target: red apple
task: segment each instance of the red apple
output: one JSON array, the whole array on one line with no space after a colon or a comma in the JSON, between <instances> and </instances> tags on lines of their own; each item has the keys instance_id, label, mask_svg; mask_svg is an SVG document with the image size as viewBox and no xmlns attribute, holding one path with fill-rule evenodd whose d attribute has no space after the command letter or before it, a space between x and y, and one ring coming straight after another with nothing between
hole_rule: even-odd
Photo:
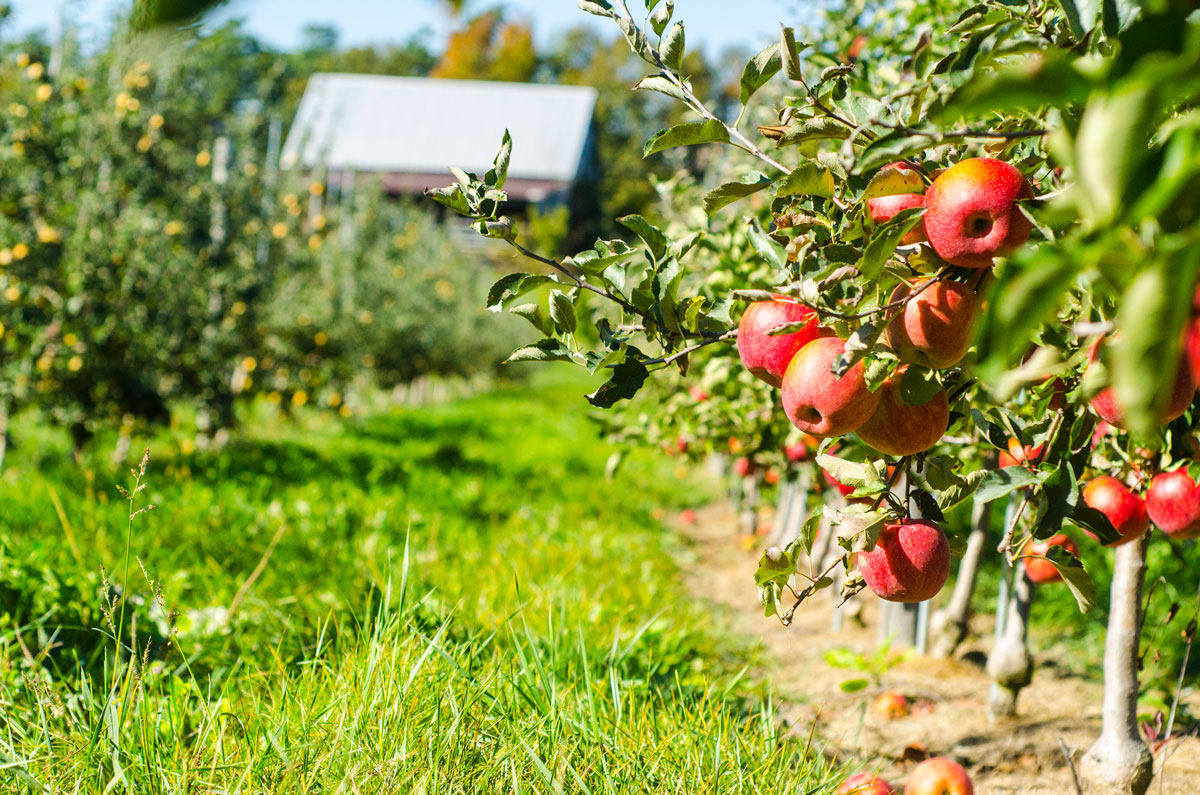
<instances>
[{"instance_id":1,"label":"red apple","mask_svg":"<svg viewBox=\"0 0 1200 795\"><path fill-rule=\"evenodd\" d=\"M879 395L868 390L864 376L864 361L859 361L840 378L831 373L831 369L844 350L845 342L835 337L823 337L810 342L795 355L784 376L782 387L782 403L788 419L800 430L820 438L839 436L856 430L872 416L879 403Z\"/></svg>"},{"instance_id":2,"label":"red apple","mask_svg":"<svg viewBox=\"0 0 1200 795\"><path fill-rule=\"evenodd\" d=\"M785 455L789 462L796 463L806 461L810 457L808 447L803 440L785 445Z\"/></svg>"},{"instance_id":3,"label":"red apple","mask_svg":"<svg viewBox=\"0 0 1200 795\"><path fill-rule=\"evenodd\" d=\"M682 526L690 526L694 524L696 520L696 515L693 509L685 509L679 513L679 521Z\"/></svg>"},{"instance_id":4,"label":"red apple","mask_svg":"<svg viewBox=\"0 0 1200 795\"><path fill-rule=\"evenodd\" d=\"M768 485L774 485L778 484L780 477L778 470L771 468L764 473L764 482Z\"/></svg>"},{"instance_id":5,"label":"red apple","mask_svg":"<svg viewBox=\"0 0 1200 795\"><path fill-rule=\"evenodd\" d=\"M854 492L856 488L845 485L836 480L828 471L822 470L823 479L831 487L836 488L843 497L848 496Z\"/></svg>"},{"instance_id":6,"label":"red apple","mask_svg":"<svg viewBox=\"0 0 1200 795\"><path fill-rule=\"evenodd\" d=\"M797 351L814 339L830 336L832 332L819 326L815 311L782 296L776 296L776 300L754 302L748 306L739 323L737 342L738 352L744 366L754 375L772 386L779 387L787 366ZM806 325L796 332L774 336L768 334L771 330L787 323L807 321Z\"/></svg>"},{"instance_id":7,"label":"red apple","mask_svg":"<svg viewBox=\"0 0 1200 795\"><path fill-rule=\"evenodd\" d=\"M867 200L868 211L873 221L877 224L885 223L903 210L924 206L924 195L920 193L909 193L877 197ZM904 245L910 245L926 241L923 219L899 241ZM919 172L909 163L901 161L885 165L880 171L895 170L907 173L913 180L923 182Z\"/></svg>"},{"instance_id":8,"label":"red apple","mask_svg":"<svg viewBox=\"0 0 1200 795\"><path fill-rule=\"evenodd\" d=\"M1122 538L1107 546L1118 546L1133 540L1145 533L1149 525L1146 502L1130 491L1122 482L1111 476L1099 476L1087 484L1082 491L1082 495L1087 505L1105 514ZM1094 534L1084 530L1094 539Z\"/></svg>"},{"instance_id":9,"label":"red apple","mask_svg":"<svg viewBox=\"0 0 1200 795\"><path fill-rule=\"evenodd\" d=\"M948 576L950 564L950 551L946 535L936 523L922 519L910 519L898 524L886 525L872 550L858 553L858 566L868 587L879 597L888 601L909 603L924 601L933 597L941 590Z\"/></svg>"},{"instance_id":10,"label":"red apple","mask_svg":"<svg viewBox=\"0 0 1200 795\"><path fill-rule=\"evenodd\" d=\"M689 395L697 402L705 402L710 396L708 392L699 386L694 385L689 388Z\"/></svg>"},{"instance_id":11,"label":"red apple","mask_svg":"<svg viewBox=\"0 0 1200 795\"><path fill-rule=\"evenodd\" d=\"M925 288L922 282L910 289L906 284L899 285L888 300L890 305L916 292L902 307L890 310L890 320L885 330L885 340L902 360L934 369L943 369L957 364L965 355L971 344L976 320L979 314L979 303L974 292L962 283L938 280Z\"/></svg>"},{"instance_id":12,"label":"red apple","mask_svg":"<svg viewBox=\"0 0 1200 795\"><path fill-rule=\"evenodd\" d=\"M1196 391L1196 383L1193 379L1190 364L1181 359L1168 401L1159 414L1158 419L1159 424L1164 424L1180 416L1189 408ZM1124 411L1118 403L1113 389L1109 387L1094 396L1090 403L1092 410L1104 420L1118 428L1124 429ZM1092 344L1088 354L1089 369L1099 355L1104 339L1098 339Z\"/></svg>"},{"instance_id":13,"label":"red apple","mask_svg":"<svg viewBox=\"0 0 1200 795\"><path fill-rule=\"evenodd\" d=\"M1200 488L1184 467L1171 472L1160 473L1152 479L1146 495L1146 508L1151 521L1172 538L1183 539L1200 537Z\"/></svg>"},{"instance_id":14,"label":"red apple","mask_svg":"<svg viewBox=\"0 0 1200 795\"><path fill-rule=\"evenodd\" d=\"M925 404L914 406L904 404L899 383L900 371L882 384L878 391L880 398L878 406L871 418L858 429L857 434L864 443L885 455L900 456L910 455L927 450L940 440L947 430L949 419L948 397L944 389L940 390Z\"/></svg>"},{"instance_id":15,"label":"red apple","mask_svg":"<svg viewBox=\"0 0 1200 795\"><path fill-rule=\"evenodd\" d=\"M998 468L1006 468L1012 466L1035 464L1039 462L1044 450L1044 445L1033 446L1029 445L1022 446L1018 439L1010 438L1008 442L1009 452L1001 451L998 458Z\"/></svg>"},{"instance_id":16,"label":"red apple","mask_svg":"<svg viewBox=\"0 0 1200 795\"><path fill-rule=\"evenodd\" d=\"M675 447L679 453L686 453L689 448L689 442L683 435L676 438Z\"/></svg>"},{"instance_id":17,"label":"red apple","mask_svg":"<svg viewBox=\"0 0 1200 795\"><path fill-rule=\"evenodd\" d=\"M973 784L965 769L955 761L942 757L933 757L916 766L910 775L904 791L905 795L974 795Z\"/></svg>"},{"instance_id":18,"label":"red apple","mask_svg":"<svg viewBox=\"0 0 1200 795\"><path fill-rule=\"evenodd\" d=\"M1061 546L1073 556L1079 557L1079 550L1074 541L1064 534L1057 534L1044 541L1031 543L1026 548L1026 554L1031 557L1024 557L1024 564L1028 577L1036 584L1048 584L1062 581L1062 577L1056 566L1045 558L1052 546Z\"/></svg>"},{"instance_id":19,"label":"red apple","mask_svg":"<svg viewBox=\"0 0 1200 795\"><path fill-rule=\"evenodd\" d=\"M907 716L910 710L908 699L902 694L896 691L885 691L878 696L873 703L872 710L878 717L889 720Z\"/></svg>"},{"instance_id":20,"label":"red apple","mask_svg":"<svg viewBox=\"0 0 1200 795\"><path fill-rule=\"evenodd\" d=\"M834 795L898 795L894 788L879 776L865 772L860 772L846 779Z\"/></svg>"},{"instance_id":21,"label":"red apple","mask_svg":"<svg viewBox=\"0 0 1200 795\"><path fill-rule=\"evenodd\" d=\"M972 158L956 163L936 178L926 191L925 229L930 243L941 258L954 265L971 268L990 267L995 256L1004 256L1016 250L1027 240L1033 226L1016 205L1017 200L1032 198L1032 189L1022 173L1009 163L990 158Z\"/></svg>"},{"instance_id":22,"label":"red apple","mask_svg":"<svg viewBox=\"0 0 1200 795\"><path fill-rule=\"evenodd\" d=\"M734 473L740 477L746 477L752 475L756 470L756 466L752 459L748 457L740 457L734 461L733 468Z\"/></svg>"}]
</instances>

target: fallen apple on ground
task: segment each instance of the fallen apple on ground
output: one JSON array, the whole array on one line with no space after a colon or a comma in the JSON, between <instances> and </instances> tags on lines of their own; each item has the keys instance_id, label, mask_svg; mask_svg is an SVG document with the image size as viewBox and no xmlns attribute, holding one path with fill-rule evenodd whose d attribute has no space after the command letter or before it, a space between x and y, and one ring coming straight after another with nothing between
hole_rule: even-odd
<instances>
[{"instance_id":1,"label":"fallen apple on ground","mask_svg":"<svg viewBox=\"0 0 1200 795\"><path fill-rule=\"evenodd\" d=\"M934 757L923 762L915 768L910 775L904 791L904 795L974 795L973 784L965 769L954 761L944 757Z\"/></svg>"},{"instance_id":2,"label":"fallen apple on ground","mask_svg":"<svg viewBox=\"0 0 1200 795\"><path fill-rule=\"evenodd\" d=\"M834 795L898 795L895 789L887 782L879 776L862 771L846 779Z\"/></svg>"}]
</instances>

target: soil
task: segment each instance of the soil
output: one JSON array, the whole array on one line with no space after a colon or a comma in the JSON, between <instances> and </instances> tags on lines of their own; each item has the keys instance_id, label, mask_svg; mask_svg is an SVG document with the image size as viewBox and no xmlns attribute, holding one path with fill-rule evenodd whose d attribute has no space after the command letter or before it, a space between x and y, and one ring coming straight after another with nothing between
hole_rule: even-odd
<instances>
[{"instance_id":1,"label":"soil","mask_svg":"<svg viewBox=\"0 0 1200 795\"><path fill-rule=\"evenodd\" d=\"M830 755L859 758L899 788L912 767L927 756L948 756L962 763L972 775L978 795L1070 795L1077 792L1066 754L1076 763L1099 734L1101 694L1099 669L1085 677L1074 674L1053 649L1033 649L1037 663L1032 684L1020 693L1017 718L1001 722L990 721L987 708L990 680L982 667L991 644L992 616L974 616L971 635L949 661L911 654L863 689L849 694L840 687L848 680L872 677L859 670L832 667L826 660L826 653L840 649L871 656L881 647L874 620L880 602L867 592L861 593L861 622L847 617L840 632L832 629L833 604L832 588L818 594L796 612L793 624L784 628L776 618L764 618L753 579L762 544L739 544L736 537L737 519L729 505L719 504L697 511L695 523L679 529L690 541L696 557L684 569L690 591L711 600L737 631L761 643L760 675L769 680L774 690L790 698L781 712L794 733L807 737L814 724ZM1200 795L1200 738L1188 736L1171 742L1155 758L1167 760L1148 795ZM871 708L877 695L894 690L906 696L911 706L909 716L885 719ZM1200 694L1192 694L1189 705L1192 715L1200 711Z\"/></svg>"}]
</instances>

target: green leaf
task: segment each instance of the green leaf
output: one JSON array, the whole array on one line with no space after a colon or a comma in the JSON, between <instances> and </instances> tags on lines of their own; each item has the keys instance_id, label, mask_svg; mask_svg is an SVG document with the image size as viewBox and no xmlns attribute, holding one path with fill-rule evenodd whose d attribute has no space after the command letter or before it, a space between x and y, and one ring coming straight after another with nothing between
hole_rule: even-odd
<instances>
[{"instance_id":1,"label":"green leaf","mask_svg":"<svg viewBox=\"0 0 1200 795\"><path fill-rule=\"evenodd\" d=\"M1174 393L1174 384L1181 364L1179 352L1179 332L1189 315L1195 279L1197 250L1194 246L1190 256L1167 257L1139 273L1120 299L1117 325L1122 334L1112 344L1112 380L1115 396L1125 415L1124 423L1129 429L1140 432L1149 432L1158 426L1160 415Z\"/></svg>"},{"instance_id":2,"label":"green leaf","mask_svg":"<svg viewBox=\"0 0 1200 795\"><path fill-rule=\"evenodd\" d=\"M682 22L677 22L660 41L660 55L664 65L678 72L682 69L682 61L685 50L685 37L684 26Z\"/></svg>"},{"instance_id":3,"label":"green leaf","mask_svg":"<svg viewBox=\"0 0 1200 795\"><path fill-rule=\"evenodd\" d=\"M981 116L1038 110L1043 107L1064 107L1071 103L1085 103L1091 88L1091 82L1066 58L1051 51L1041 51L1013 60L998 70L981 72L957 90L948 100L940 118L950 120L962 116Z\"/></svg>"},{"instance_id":4,"label":"green leaf","mask_svg":"<svg viewBox=\"0 0 1200 795\"><path fill-rule=\"evenodd\" d=\"M569 350L558 339L548 338L529 345L519 348L506 359L504 363L512 363L526 361L573 361Z\"/></svg>"},{"instance_id":5,"label":"green leaf","mask_svg":"<svg viewBox=\"0 0 1200 795\"><path fill-rule=\"evenodd\" d=\"M892 195L919 194L925 191L925 183L919 172L912 168L892 168L879 170L871 179L860 198L864 202L869 199Z\"/></svg>"},{"instance_id":6,"label":"green leaf","mask_svg":"<svg viewBox=\"0 0 1200 795\"><path fill-rule=\"evenodd\" d=\"M646 244L655 260L662 258L669 242L663 232L640 215L632 214L617 219L618 222L638 235Z\"/></svg>"},{"instance_id":7,"label":"green leaf","mask_svg":"<svg viewBox=\"0 0 1200 795\"><path fill-rule=\"evenodd\" d=\"M1096 227L1106 224L1120 213L1127 202L1127 189L1139 174L1139 170L1148 155L1153 126L1159 115L1153 104L1153 86L1140 81L1130 83L1109 94L1095 96L1089 101L1078 130L1074 156L1079 182L1075 195L1084 219Z\"/></svg>"},{"instance_id":8,"label":"green leaf","mask_svg":"<svg viewBox=\"0 0 1200 795\"><path fill-rule=\"evenodd\" d=\"M130 14L131 28L136 31L142 31L161 26L186 24L194 21L210 10L224 4L228 0L136 0Z\"/></svg>"},{"instance_id":9,"label":"green leaf","mask_svg":"<svg viewBox=\"0 0 1200 795\"><path fill-rule=\"evenodd\" d=\"M632 248L622 240L614 240L610 241L598 240L594 248L567 258L563 261L578 268L590 275L603 274L610 266L631 261L637 258L640 252Z\"/></svg>"},{"instance_id":10,"label":"green leaf","mask_svg":"<svg viewBox=\"0 0 1200 795\"><path fill-rule=\"evenodd\" d=\"M937 372L931 369L913 365L909 365L901 377L900 384L901 397L905 405L912 406L924 406L938 394L943 388L940 378Z\"/></svg>"},{"instance_id":11,"label":"green leaf","mask_svg":"<svg viewBox=\"0 0 1200 795\"><path fill-rule=\"evenodd\" d=\"M799 44L795 41L793 28L781 25L781 37L780 46L782 70L787 79L803 83L803 77L800 67L799 54L811 46L803 43Z\"/></svg>"},{"instance_id":12,"label":"green leaf","mask_svg":"<svg viewBox=\"0 0 1200 795\"><path fill-rule=\"evenodd\" d=\"M442 188L430 188L425 191L425 195L460 215L469 216L473 214L471 206L461 184L456 184Z\"/></svg>"},{"instance_id":13,"label":"green leaf","mask_svg":"<svg viewBox=\"0 0 1200 795\"><path fill-rule=\"evenodd\" d=\"M686 103L688 98L683 91L674 81L663 75L653 75L642 78L634 87L635 90L647 90L661 93Z\"/></svg>"},{"instance_id":14,"label":"green leaf","mask_svg":"<svg viewBox=\"0 0 1200 795\"><path fill-rule=\"evenodd\" d=\"M1078 503L1079 493L1076 479L1072 469L1068 464L1055 469L1044 476L1037 513L1034 522L1034 533L1036 537L1045 538L1061 529L1062 522L1070 516Z\"/></svg>"},{"instance_id":15,"label":"green leaf","mask_svg":"<svg viewBox=\"0 0 1200 795\"><path fill-rule=\"evenodd\" d=\"M781 69L780 43L775 43L762 50L748 62L743 72L740 85L740 101L743 106L747 104L752 96L776 73Z\"/></svg>"},{"instance_id":16,"label":"green leaf","mask_svg":"<svg viewBox=\"0 0 1200 795\"><path fill-rule=\"evenodd\" d=\"M1038 484L1041 479L1037 473L1021 466L1012 466L988 471L979 484L975 493L976 501L984 503L991 502L1006 496L1016 490L1025 487Z\"/></svg>"},{"instance_id":17,"label":"green leaf","mask_svg":"<svg viewBox=\"0 0 1200 795\"><path fill-rule=\"evenodd\" d=\"M891 257L905 235L920 222L925 211L925 207L917 207L903 210L874 231L858 266L861 273L869 279L877 278L885 264Z\"/></svg>"},{"instance_id":18,"label":"green leaf","mask_svg":"<svg viewBox=\"0 0 1200 795\"><path fill-rule=\"evenodd\" d=\"M839 686L842 691L847 693L860 691L865 689L869 685L869 681L864 678L858 678L844 681Z\"/></svg>"},{"instance_id":19,"label":"green leaf","mask_svg":"<svg viewBox=\"0 0 1200 795\"><path fill-rule=\"evenodd\" d=\"M609 380L594 392L586 396L589 403L598 408L611 408L617 401L630 399L639 391L649 374L646 366L628 351L623 361L611 367Z\"/></svg>"},{"instance_id":20,"label":"green leaf","mask_svg":"<svg viewBox=\"0 0 1200 795\"><path fill-rule=\"evenodd\" d=\"M1075 506L1068 518L1074 523L1088 530L1096 536L1099 543L1106 546L1120 540L1121 536L1116 530L1106 514L1089 506L1081 500Z\"/></svg>"},{"instance_id":21,"label":"green leaf","mask_svg":"<svg viewBox=\"0 0 1200 795\"><path fill-rule=\"evenodd\" d=\"M491 311L500 311L517 298L537 288L555 281L550 277L545 275L522 273L513 273L503 277L490 288L487 299L486 308Z\"/></svg>"},{"instance_id":22,"label":"green leaf","mask_svg":"<svg viewBox=\"0 0 1200 795\"><path fill-rule=\"evenodd\" d=\"M614 12L612 7L607 0L577 0L577 5L581 10L594 15L609 18L614 17Z\"/></svg>"},{"instance_id":23,"label":"green leaf","mask_svg":"<svg viewBox=\"0 0 1200 795\"><path fill-rule=\"evenodd\" d=\"M493 160L493 167L484 175L484 184L498 190L503 188L506 180L512 149L512 139L507 127L502 135L502 142Z\"/></svg>"},{"instance_id":24,"label":"green leaf","mask_svg":"<svg viewBox=\"0 0 1200 795\"><path fill-rule=\"evenodd\" d=\"M826 116L819 116L801 120L790 125L776 143L776 147L783 147L815 140L843 140L849 137L851 129L841 122Z\"/></svg>"},{"instance_id":25,"label":"green leaf","mask_svg":"<svg viewBox=\"0 0 1200 795\"><path fill-rule=\"evenodd\" d=\"M786 550L781 550L775 546L764 551L760 559L759 564L754 576L756 585L760 587L772 582L782 585L786 585L791 576L796 572L796 559Z\"/></svg>"},{"instance_id":26,"label":"green leaf","mask_svg":"<svg viewBox=\"0 0 1200 795\"><path fill-rule=\"evenodd\" d=\"M763 190L772 184L770 179L759 172L751 172L739 182L726 183L715 188L704 196L702 203L705 214L710 217L721 209L738 200Z\"/></svg>"},{"instance_id":27,"label":"green leaf","mask_svg":"<svg viewBox=\"0 0 1200 795\"><path fill-rule=\"evenodd\" d=\"M1080 612L1085 613L1089 612L1096 604L1097 594L1095 584L1084 568L1082 562L1060 546L1053 546L1046 556L1063 577L1065 583L1075 598Z\"/></svg>"},{"instance_id":28,"label":"green leaf","mask_svg":"<svg viewBox=\"0 0 1200 795\"><path fill-rule=\"evenodd\" d=\"M549 317L545 313L540 305L535 303L529 303L511 307L508 311L512 314L525 318L541 333L548 336L553 333L554 327Z\"/></svg>"},{"instance_id":29,"label":"green leaf","mask_svg":"<svg viewBox=\"0 0 1200 795\"><path fill-rule=\"evenodd\" d=\"M948 511L975 493L979 485L990 471L981 469L970 472L959 481L939 491L937 498L938 506L944 511Z\"/></svg>"},{"instance_id":30,"label":"green leaf","mask_svg":"<svg viewBox=\"0 0 1200 795\"><path fill-rule=\"evenodd\" d=\"M802 195L813 195L828 198L833 196L836 187L831 172L814 161L806 161L796 166L792 171L771 183L771 195L779 197Z\"/></svg>"},{"instance_id":31,"label":"green leaf","mask_svg":"<svg viewBox=\"0 0 1200 795\"><path fill-rule=\"evenodd\" d=\"M553 290L550 294L549 306L551 319L559 330L564 333L574 333L577 326L576 314L570 298L560 290Z\"/></svg>"},{"instance_id":32,"label":"green leaf","mask_svg":"<svg viewBox=\"0 0 1200 795\"><path fill-rule=\"evenodd\" d=\"M685 123L658 131L646 141L643 151L643 157L647 157L658 152L675 147L696 145L708 143L728 143L729 136L725 125L715 119L710 121Z\"/></svg>"},{"instance_id":33,"label":"green leaf","mask_svg":"<svg viewBox=\"0 0 1200 795\"><path fill-rule=\"evenodd\" d=\"M757 219L752 218L749 222L748 237L755 250L773 267L777 269L784 269L787 261L785 250L763 230Z\"/></svg>"},{"instance_id":34,"label":"green leaf","mask_svg":"<svg viewBox=\"0 0 1200 795\"><path fill-rule=\"evenodd\" d=\"M857 489L867 487L875 488L887 484L880 470L875 464L850 462L821 452L816 459L816 463L835 480L843 485Z\"/></svg>"},{"instance_id":35,"label":"green leaf","mask_svg":"<svg viewBox=\"0 0 1200 795\"><path fill-rule=\"evenodd\" d=\"M1062 8L1073 36L1077 39L1081 39L1094 27L1100 4L1099 0L1057 0Z\"/></svg>"}]
</instances>

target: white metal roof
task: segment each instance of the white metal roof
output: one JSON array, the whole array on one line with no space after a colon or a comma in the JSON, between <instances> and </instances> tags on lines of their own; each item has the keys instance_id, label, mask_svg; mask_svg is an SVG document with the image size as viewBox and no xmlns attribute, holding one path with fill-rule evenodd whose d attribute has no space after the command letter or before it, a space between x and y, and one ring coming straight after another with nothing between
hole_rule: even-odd
<instances>
[{"instance_id":1,"label":"white metal roof","mask_svg":"<svg viewBox=\"0 0 1200 795\"><path fill-rule=\"evenodd\" d=\"M285 167L324 165L331 169L369 172L446 173L450 165L483 174L489 167L506 127L514 138L509 177L571 182L578 172L593 113L597 91L589 87L347 74L324 73L311 76L280 158Z\"/></svg>"}]
</instances>

